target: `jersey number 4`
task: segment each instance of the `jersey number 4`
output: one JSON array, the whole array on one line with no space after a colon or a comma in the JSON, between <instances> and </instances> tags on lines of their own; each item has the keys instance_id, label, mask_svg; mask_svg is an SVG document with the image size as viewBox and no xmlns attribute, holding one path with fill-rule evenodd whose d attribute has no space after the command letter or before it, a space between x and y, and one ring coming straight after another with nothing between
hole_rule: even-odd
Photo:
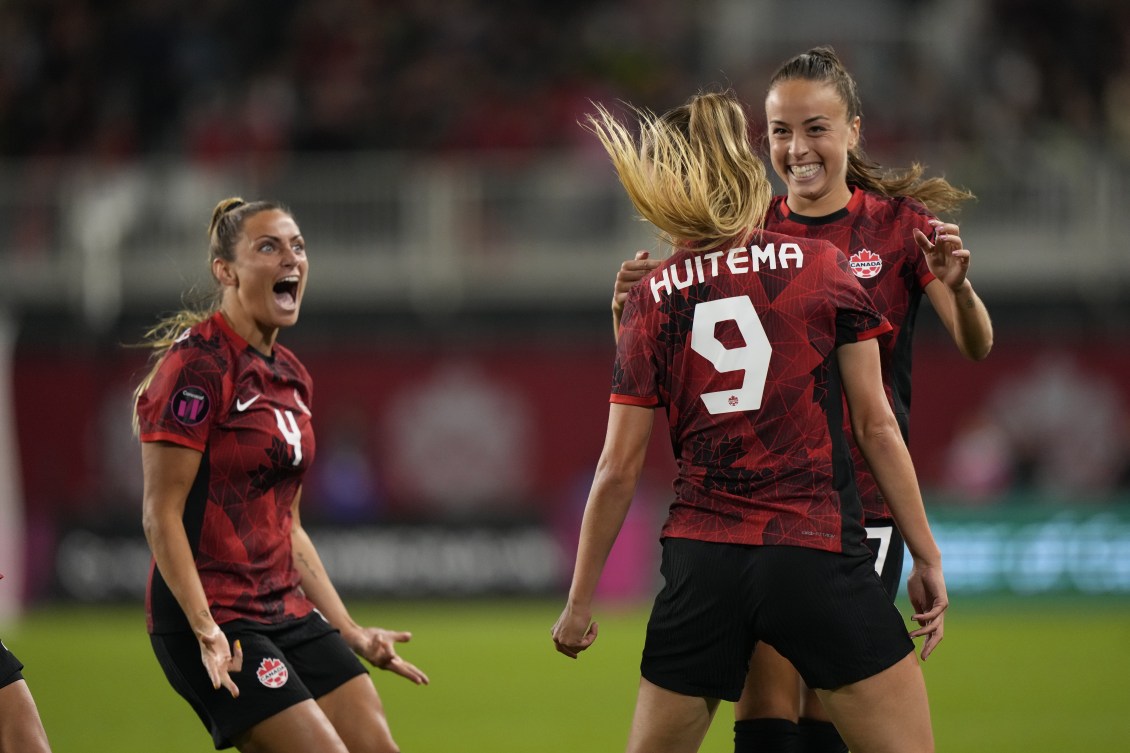
<instances>
[{"instance_id":1,"label":"jersey number 4","mask_svg":"<svg viewBox=\"0 0 1130 753\"><path fill-rule=\"evenodd\" d=\"M301 431L297 424L292 411L286 409L285 413L276 408L274 409L279 429L283 437L292 448L294 457L292 465L296 466L300 465L303 456L302 454Z\"/></svg>"},{"instance_id":2,"label":"jersey number 4","mask_svg":"<svg viewBox=\"0 0 1130 753\"><path fill-rule=\"evenodd\" d=\"M772 347L756 310L748 295L701 302L695 306L692 328L691 348L706 359L721 373L744 370L744 379L739 389L704 393L700 397L711 415L760 409L766 382ZM716 337L717 324L733 320L746 343L740 347L728 348Z\"/></svg>"}]
</instances>

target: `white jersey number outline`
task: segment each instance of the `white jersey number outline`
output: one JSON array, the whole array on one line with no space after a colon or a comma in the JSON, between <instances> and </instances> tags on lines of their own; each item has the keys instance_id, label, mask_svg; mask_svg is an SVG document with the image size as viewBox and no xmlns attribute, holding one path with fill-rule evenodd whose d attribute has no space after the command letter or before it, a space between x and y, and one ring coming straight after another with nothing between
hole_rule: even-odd
<instances>
[{"instance_id":1,"label":"white jersey number outline","mask_svg":"<svg viewBox=\"0 0 1130 753\"><path fill-rule=\"evenodd\" d=\"M760 409L773 349L756 310L748 295L701 302L695 306L692 328L691 349L705 358L721 373L744 370L745 376L740 389L703 393L700 397L711 415ZM745 341L745 346L727 349L715 334L717 324L725 321L734 321Z\"/></svg>"}]
</instances>

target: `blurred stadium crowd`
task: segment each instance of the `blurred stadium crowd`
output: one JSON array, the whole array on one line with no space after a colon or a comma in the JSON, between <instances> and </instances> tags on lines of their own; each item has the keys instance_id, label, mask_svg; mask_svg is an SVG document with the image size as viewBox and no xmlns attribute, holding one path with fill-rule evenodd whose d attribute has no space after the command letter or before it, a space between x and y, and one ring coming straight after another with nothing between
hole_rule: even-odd
<instances>
[{"instance_id":1,"label":"blurred stadium crowd","mask_svg":"<svg viewBox=\"0 0 1130 753\"><path fill-rule=\"evenodd\" d=\"M558 3L305 0L170 2L64 0L50 3L15 0L0 8L0 151L11 156L90 153L114 160L175 151L200 160L217 160L243 151L390 149L453 149L553 147L575 139L574 109L611 93L652 100L683 96L689 86L695 28L681 3L591 2Z\"/></svg>"},{"instance_id":2,"label":"blurred stadium crowd","mask_svg":"<svg viewBox=\"0 0 1130 753\"><path fill-rule=\"evenodd\" d=\"M112 161L173 153L208 162L251 153L368 149L451 150L568 146L583 137L575 123L590 103L618 98L659 109L680 101L703 80L730 79L753 104L758 104L768 69L801 47L793 32L749 15L749 27L732 32L752 45L763 69L743 70L717 44L715 24L727 23L737 2L692 4L668 0L579 0L570 3L391 0L202 0L190 3L173 0L8 0L0 5L0 155L15 157L85 154ZM807 32L841 45L850 61L855 47L865 43L880 52L871 70L857 65L867 112L882 114L868 122L868 139L878 149L903 139L981 144L996 138L1067 138L1111 145L1130 158L1130 5L1119 1L989 0L979 3L956 0L871 0L815 15ZM872 39L851 33L862 17L876 30ZM750 8L772 22L771 3L749 3ZM892 23L905 32L884 35Z\"/></svg>"}]
</instances>

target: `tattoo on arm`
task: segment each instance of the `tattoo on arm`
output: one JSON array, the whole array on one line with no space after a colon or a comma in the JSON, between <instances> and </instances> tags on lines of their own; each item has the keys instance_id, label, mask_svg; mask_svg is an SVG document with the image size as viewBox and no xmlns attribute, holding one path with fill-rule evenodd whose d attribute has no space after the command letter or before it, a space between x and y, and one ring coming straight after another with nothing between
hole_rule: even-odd
<instances>
[{"instance_id":1,"label":"tattoo on arm","mask_svg":"<svg viewBox=\"0 0 1130 753\"><path fill-rule=\"evenodd\" d=\"M318 578L319 576L311 563L307 560L303 554L299 553L296 558L298 562L302 567L304 571L314 578Z\"/></svg>"}]
</instances>

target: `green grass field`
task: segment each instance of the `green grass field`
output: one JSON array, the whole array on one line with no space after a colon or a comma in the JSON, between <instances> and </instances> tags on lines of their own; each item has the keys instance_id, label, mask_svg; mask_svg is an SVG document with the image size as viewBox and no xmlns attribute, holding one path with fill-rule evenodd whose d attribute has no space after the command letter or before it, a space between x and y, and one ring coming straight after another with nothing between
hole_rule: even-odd
<instances>
[{"instance_id":1,"label":"green grass field","mask_svg":"<svg viewBox=\"0 0 1130 753\"><path fill-rule=\"evenodd\" d=\"M560 609L558 601L517 602L442 602L351 605L357 619L415 633L401 653L429 673L433 684L418 688L390 674L372 671L396 736L405 753L438 752L544 753L622 751L634 699L646 608L600 608L600 638L577 662L554 653L548 632ZM1130 602L1095 599L1062 601L972 600L954 605L947 619L947 638L926 666L939 752L1042 753L1125 749L1130 727L1126 678L1130 676ZM72 607L38 609L0 635L23 661L55 752L180 753L211 750L211 741L187 705L167 686L149 648L140 607L108 609ZM729 752L732 713L724 703L702 751Z\"/></svg>"}]
</instances>

